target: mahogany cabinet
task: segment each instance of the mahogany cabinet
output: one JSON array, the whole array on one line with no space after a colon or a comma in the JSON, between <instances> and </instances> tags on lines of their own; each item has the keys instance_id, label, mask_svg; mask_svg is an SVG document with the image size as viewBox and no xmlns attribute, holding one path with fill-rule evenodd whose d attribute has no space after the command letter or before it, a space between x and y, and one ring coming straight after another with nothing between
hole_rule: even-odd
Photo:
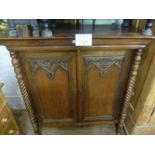
<instances>
[{"instance_id":1,"label":"mahogany cabinet","mask_svg":"<svg viewBox=\"0 0 155 155\"><path fill-rule=\"evenodd\" d=\"M147 74L145 69L148 64L147 62L154 50L154 48L150 48L154 42L155 36L146 36L136 32L128 33L114 31L114 33L110 32L107 36L107 29L105 33L100 30L93 32L93 45L91 46L80 47L73 44L74 36L75 32L67 33L65 34L64 32L56 34L52 37L47 38L39 37L17 38L0 38L0 43L6 46L10 52L10 56L12 57L12 63L14 67L23 98L33 126L34 132L37 134L41 133L44 127L57 127L69 125L103 124L115 124L118 133L125 127L124 122L129 108L133 108L132 100L138 98L144 80Z\"/></svg>"}]
</instances>

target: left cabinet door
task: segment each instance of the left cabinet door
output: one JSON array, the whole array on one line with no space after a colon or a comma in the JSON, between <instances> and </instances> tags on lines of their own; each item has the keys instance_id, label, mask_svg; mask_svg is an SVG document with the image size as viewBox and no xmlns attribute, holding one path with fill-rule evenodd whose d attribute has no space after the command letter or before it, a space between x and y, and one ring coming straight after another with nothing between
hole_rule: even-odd
<instances>
[{"instance_id":1,"label":"left cabinet door","mask_svg":"<svg viewBox=\"0 0 155 155\"><path fill-rule=\"evenodd\" d=\"M20 54L20 58L21 58L26 82L29 92L30 96L32 99L33 107L40 124L46 126L59 124L64 125L69 123L71 124L75 122L76 118L76 61L76 55L74 51L50 51L46 52L44 51L42 52L24 52Z\"/></svg>"}]
</instances>

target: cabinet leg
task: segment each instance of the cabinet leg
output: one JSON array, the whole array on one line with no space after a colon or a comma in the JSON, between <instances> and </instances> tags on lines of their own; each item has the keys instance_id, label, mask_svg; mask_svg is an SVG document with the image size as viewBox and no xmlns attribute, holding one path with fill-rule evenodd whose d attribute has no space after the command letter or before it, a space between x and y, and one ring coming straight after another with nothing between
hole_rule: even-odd
<instances>
[{"instance_id":1,"label":"cabinet leg","mask_svg":"<svg viewBox=\"0 0 155 155\"><path fill-rule=\"evenodd\" d=\"M26 109L29 115L32 125L33 129L35 134L40 134L39 127L38 123L35 117L32 107L31 101L27 90L26 87L22 72L22 67L21 69L20 62L18 56L19 55L15 52L10 52L10 55L12 59L12 63L14 68L15 74L16 72L16 77L18 81L19 86L21 91L21 93L23 97L23 99L25 103Z\"/></svg>"},{"instance_id":2,"label":"cabinet leg","mask_svg":"<svg viewBox=\"0 0 155 155\"><path fill-rule=\"evenodd\" d=\"M133 95L134 90L133 90L135 85L138 72L142 57L143 51L144 50L140 49L136 52L135 58L134 56L134 60L130 73L129 80L126 93L124 102L122 110L119 121L117 129L117 134L120 134L123 129L124 125L124 124L128 110L129 105L131 98Z\"/></svg>"}]
</instances>

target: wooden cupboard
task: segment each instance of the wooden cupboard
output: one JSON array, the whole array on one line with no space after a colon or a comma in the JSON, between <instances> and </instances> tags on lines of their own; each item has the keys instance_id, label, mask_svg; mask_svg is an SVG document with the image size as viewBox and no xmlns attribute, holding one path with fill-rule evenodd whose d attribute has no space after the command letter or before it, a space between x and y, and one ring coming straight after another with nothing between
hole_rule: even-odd
<instances>
[{"instance_id":1,"label":"wooden cupboard","mask_svg":"<svg viewBox=\"0 0 155 155\"><path fill-rule=\"evenodd\" d=\"M103 121L113 121L117 122L120 111L120 107L123 99L123 92L125 91L132 53L131 51L123 50L106 50L102 49L98 51L94 50L87 50L89 51L81 50L72 50L64 51L60 50L56 51L52 50L47 51L23 53L20 54L21 60L22 65L25 72L25 79L27 82L29 89L29 91L32 97L34 106L38 115L37 116L41 123L47 125L51 123L54 124L69 124L81 122L82 123L86 122Z\"/></svg>"},{"instance_id":2,"label":"wooden cupboard","mask_svg":"<svg viewBox=\"0 0 155 155\"><path fill-rule=\"evenodd\" d=\"M73 51L64 52L60 51L55 52L51 50L47 52L43 52L35 53L31 52L28 54L23 53L21 57L22 57L22 61L24 69L26 74L25 75L26 81L28 81L29 89L31 92L32 97L34 101L34 106L38 114L38 118L43 123L54 123L58 124L63 123L71 123L75 122L76 118L76 62L76 57Z\"/></svg>"},{"instance_id":3,"label":"wooden cupboard","mask_svg":"<svg viewBox=\"0 0 155 155\"><path fill-rule=\"evenodd\" d=\"M120 107L122 102L123 97L123 93L127 81L126 81L128 73L128 69L126 71L125 68L130 68L129 67L129 65L131 56L130 52L121 50L110 50L110 51L102 49L103 50L95 51L96 50L91 51L87 51L83 50L78 52L78 81L79 85L78 89L79 89L78 93L79 99L79 114L80 120L84 122L89 121L113 121L117 122L118 118L118 115L120 111Z\"/></svg>"},{"instance_id":4,"label":"wooden cupboard","mask_svg":"<svg viewBox=\"0 0 155 155\"><path fill-rule=\"evenodd\" d=\"M73 45L74 35L77 32L65 33L59 33L50 38L35 37L23 38L0 38L0 42L4 45L6 45L12 58L12 61L27 110L30 116L35 133L37 134L41 133L42 129L45 127L73 125L96 124L115 124L117 131L120 132L124 126L124 122L128 111L128 107L132 107L132 99L137 97L140 90L136 80L142 81L146 75L143 69L148 58L153 53L153 49L149 48L155 38L154 36L146 36L139 33L115 31L107 35L107 28L105 32L100 29L93 32L93 46L80 47Z\"/></svg>"}]
</instances>

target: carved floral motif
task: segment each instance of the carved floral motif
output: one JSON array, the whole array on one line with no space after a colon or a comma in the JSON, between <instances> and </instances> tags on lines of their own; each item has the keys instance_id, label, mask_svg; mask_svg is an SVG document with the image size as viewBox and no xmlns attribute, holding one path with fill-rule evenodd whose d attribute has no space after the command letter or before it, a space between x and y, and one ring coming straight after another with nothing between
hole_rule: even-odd
<instances>
[{"instance_id":1,"label":"carved floral motif","mask_svg":"<svg viewBox=\"0 0 155 155\"><path fill-rule=\"evenodd\" d=\"M107 56L97 57L87 56L89 57L85 57L85 59L86 65L88 70L93 67L97 67L100 71L101 78L102 77L103 77L107 75L108 69L109 68L113 65L117 66L120 70L121 66L121 64L124 57L125 56Z\"/></svg>"},{"instance_id":2,"label":"carved floral motif","mask_svg":"<svg viewBox=\"0 0 155 155\"><path fill-rule=\"evenodd\" d=\"M31 59L33 58L29 59L29 62L34 70L34 71L38 69L39 68L41 68L47 72L49 79L54 79L57 68L60 67L65 71L68 71L69 63L69 59L67 58L58 58L52 59L54 58L50 59Z\"/></svg>"}]
</instances>

